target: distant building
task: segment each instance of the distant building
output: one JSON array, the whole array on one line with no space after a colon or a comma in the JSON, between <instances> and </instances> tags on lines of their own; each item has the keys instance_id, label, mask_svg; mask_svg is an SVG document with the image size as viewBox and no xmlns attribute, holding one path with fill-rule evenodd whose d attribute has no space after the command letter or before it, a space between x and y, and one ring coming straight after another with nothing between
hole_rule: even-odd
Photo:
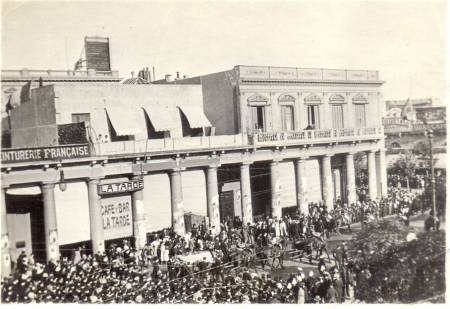
<instances>
[{"instance_id":1,"label":"distant building","mask_svg":"<svg viewBox=\"0 0 450 309\"><path fill-rule=\"evenodd\" d=\"M432 107L436 107L440 106L440 101L436 98L427 98L423 99L418 99L396 100L389 100L385 101L386 111L385 118L403 118L405 120L416 121L416 110L419 108Z\"/></svg>"},{"instance_id":2,"label":"distant building","mask_svg":"<svg viewBox=\"0 0 450 309\"><path fill-rule=\"evenodd\" d=\"M395 135L407 133L417 133L421 134L425 129L433 129L439 132L446 130L446 106L440 106L439 100L429 98L427 99L414 99L408 100L386 101L386 114L383 120L383 124L385 132L387 135L393 134Z\"/></svg>"},{"instance_id":3,"label":"distant building","mask_svg":"<svg viewBox=\"0 0 450 309\"><path fill-rule=\"evenodd\" d=\"M389 154L395 154L406 150L412 151L417 147L421 146L421 144L428 145L428 141L425 135L425 131L431 129L434 131L435 135L433 146L436 152L446 152L446 107L441 105L439 100L430 98L426 99L418 99L391 101L386 101L386 107L387 111L383 121L383 125L386 136L386 148Z\"/></svg>"},{"instance_id":4,"label":"distant building","mask_svg":"<svg viewBox=\"0 0 450 309\"><path fill-rule=\"evenodd\" d=\"M14 107L20 105L21 100L28 99L30 94L29 90L41 86L39 85L77 83L117 83L122 80L119 76L119 72L111 69L109 38L99 37L85 37L85 45L83 49L82 57L75 62L74 69L68 70L38 70L25 68L18 70L3 69L1 73L2 107L1 105L2 118L7 116L5 107L8 102Z\"/></svg>"}]
</instances>

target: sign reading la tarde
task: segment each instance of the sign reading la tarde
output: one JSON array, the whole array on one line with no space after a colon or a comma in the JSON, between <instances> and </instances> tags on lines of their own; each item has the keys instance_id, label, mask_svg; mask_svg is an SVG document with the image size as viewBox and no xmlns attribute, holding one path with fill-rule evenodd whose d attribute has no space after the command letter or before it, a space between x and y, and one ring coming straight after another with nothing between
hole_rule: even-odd
<instances>
[{"instance_id":1,"label":"sign reading la tarde","mask_svg":"<svg viewBox=\"0 0 450 309\"><path fill-rule=\"evenodd\" d=\"M118 193L131 192L143 189L144 187L144 181L141 179L137 180L135 180L124 182L106 184L102 184L98 185L98 194L101 195L114 194Z\"/></svg>"},{"instance_id":2,"label":"sign reading la tarde","mask_svg":"<svg viewBox=\"0 0 450 309\"><path fill-rule=\"evenodd\" d=\"M83 145L69 145L50 147L29 148L13 149L6 149L1 151L2 159L2 163L9 163L22 162L35 161L58 160L75 158L88 157L90 156L90 150L89 145Z\"/></svg>"}]
</instances>

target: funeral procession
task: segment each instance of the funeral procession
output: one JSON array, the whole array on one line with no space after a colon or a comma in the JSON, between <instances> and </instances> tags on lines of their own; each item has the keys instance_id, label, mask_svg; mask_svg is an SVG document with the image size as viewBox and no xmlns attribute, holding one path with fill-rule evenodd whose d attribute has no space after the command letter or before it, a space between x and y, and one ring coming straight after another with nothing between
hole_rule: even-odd
<instances>
[{"instance_id":1,"label":"funeral procession","mask_svg":"<svg viewBox=\"0 0 450 309\"><path fill-rule=\"evenodd\" d=\"M32 1L2 0L1 127L1 303L23 305L40 303L117 304L442 304L446 303L446 157L445 44L446 1L264 1L80 1Z\"/></svg>"}]
</instances>

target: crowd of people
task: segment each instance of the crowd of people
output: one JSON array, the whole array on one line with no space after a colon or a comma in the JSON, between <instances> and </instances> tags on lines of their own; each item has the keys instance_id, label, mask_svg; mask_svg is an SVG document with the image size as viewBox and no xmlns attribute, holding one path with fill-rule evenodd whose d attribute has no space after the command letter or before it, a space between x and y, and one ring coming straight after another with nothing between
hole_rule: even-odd
<instances>
[{"instance_id":1,"label":"crowd of people","mask_svg":"<svg viewBox=\"0 0 450 309\"><path fill-rule=\"evenodd\" d=\"M151 235L144 248L137 250L126 241L119 245L112 245L103 253L90 254L81 248L76 249L71 256L44 264L38 263L24 253L18 257L14 272L10 278L2 278L2 301L8 303L12 302L37 303L41 302L114 303L327 303L340 303L355 299L355 287L364 285L365 278L371 275L350 260L345 242L331 252L322 252L326 245L326 239L333 233L339 234L342 227L350 229L350 223L361 222L362 226L380 217L393 214L409 216L414 210L412 193L398 188L390 188L387 198L374 201L360 201L349 206L337 200L333 210L329 210L321 203L310 203L308 214L287 215L281 218L268 217L252 224L243 224L239 217L226 219L221 224L220 233L215 235L212 228L207 228L204 224L194 225L186 235L176 235L171 228ZM274 278L264 272L257 270L255 261L260 262L263 270L270 259L277 259L277 267L283 268L283 256L297 240L315 238L325 246L317 249L317 269L306 273L301 267L287 279ZM188 263L181 258L199 252L210 252L211 258ZM240 254L248 249L254 256ZM325 257L323 253L327 253L328 265Z\"/></svg>"},{"instance_id":2,"label":"crowd of people","mask_svg":"<svg viewBox=\"0 0 450 309\"><path fill-rule=\"evenodd\" d=\"M338 247L335 252L335 265L327 269L323 258L319 260L317 271L310 271L307 277L301 268L285 280L273 278L269 275L256 272L244 267L235 272L225 273L223 264L216 259L213 263L203 261L194 266L183 263L178 258L169 258L166 272L156 263L149 268L139 265L136 259L125 259L126 253L131 257L133 251L126 242L123 245L94 256L83 254L80 260L64 258L59 261L51 261L46 264L33 263L24 255L20 256L14 276L2 282L2 301L7 303L11 302L32 303L48 302L57 303L75 302L80 303L244 303L309 303L342 302L353 297L353 287L356 283L354 271L346 256L345 246Z\"/></svg>"}]
</instances>

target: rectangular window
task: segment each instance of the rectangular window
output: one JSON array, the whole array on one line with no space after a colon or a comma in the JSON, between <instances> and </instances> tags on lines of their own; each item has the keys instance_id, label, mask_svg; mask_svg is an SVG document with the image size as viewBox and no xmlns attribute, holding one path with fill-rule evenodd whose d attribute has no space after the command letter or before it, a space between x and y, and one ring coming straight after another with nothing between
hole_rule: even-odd
<instances>
[{"instance_id":1,"label":"rectangular window","mask_svg":"<svg viewBox=\"0 0 450 309\"><path fill-rule=\"evenodd\" d=\"M343 122L343 105L341 104L333 104L331 105L332 119L332 127L335 128L342 128L344 127Z\"/></svg>"},{"instance_id":2,"label":"rectangular window","mask_svg":"<svg viewBox=\"0 0 450 309\"><path fill-rule=\"evenodd\" d=\"M355 123L356 127L366 127L366 105L364 104L354 104L355 110Z\"/></svg>"},{"instance_id":3,"label":"rectangular window","mask_svg":"<svg viewBox=\"0 0 450 309\"><path fill-rule=\"evenodd\" d=\"M260 131L264 132L265 130L265 108L262 106L251 106L251 119L252 131L256 132Z\"/></svg>"},{"instance_id":4,"label":"rectangular window","mask_svg":"<svg viewBox=\"0 0 450 309\"><path fill-rule=\"evenodd\" d=\"M294 114L293 110L294 110L293 106L289 105L282 105L281 108L281 112L282 130L285 131L293 131L294 129Z\"/></svg>"},{"instance_id":5,"label":"rectangular window","mask_svg":"<svg viewBox=\"0 0 450 309\"><path fill-rule=\"evenodd\" d=\"M319 119L319 105L309 105L307 106L308 124L307 129L311 129L311 130L320 128Z\"/></svg>"},{"instance_id":6,"label":"rectangular window","mask_svg":"<svg viewBox=\"0 0 450 309\"><path fill-rule=\"evenodd\" d=\"M76 123L85 122L85 125L88 126L90 125L90 113L75 113L73 114L72 115L72 123Z\"/></svg>"}]
</instances>

